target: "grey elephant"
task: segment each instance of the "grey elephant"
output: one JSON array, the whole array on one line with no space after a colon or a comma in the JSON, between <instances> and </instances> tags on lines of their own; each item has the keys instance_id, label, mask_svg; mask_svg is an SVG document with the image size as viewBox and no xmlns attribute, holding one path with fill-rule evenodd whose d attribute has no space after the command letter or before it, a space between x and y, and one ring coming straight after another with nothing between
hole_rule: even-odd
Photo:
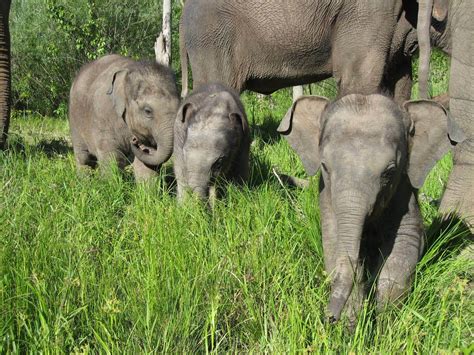
<instances>
[{"instance_id":1,"label":"grey elephant","mask_svg":"<svg viewBox=\"0 0 474 355\"><path fill-rule=\"evenodd\" d=\"M10 102L11 92L11 65L9 21L9 16L11 0L2 0L0 3L0 150L5 148L9 125L11 104Z\"/></svg>"},{"instance_id":2,"label":"grey elephant","mask_svg":"<svg viewBox=\"0 0 474 355\"><path fill-rule=\"evenodd\" d=\"M184 100L178 112L174 128L174 169L177 182L178 199L182 201L187 191L191 191L202 199L208 199L215 189L215 183L218 178L223 178L228 181L241 183L247 180L249 172L249 160L250 138L248 124L244 108L237 93L219 84L209 84L197 89Z\"/></svg>"},{"instance_id":3,"label":"grey elephant","mask_svg":"<svg viewBox=\"0 0 474 355\"><path fill-rule=\"evenodd\" d=\"M75 157L78 167L94 167L97 163L106 167L113 159L121 169L132 162L137 179L146 178L154 175L154 170L171 157L173 146L173 125L179 105L179 98L174 76L170 69L153 62L139 62L117 55L108 55L85 65L80 71L73 83L70 91L69 114L70 129Z\"/></svg>"},{"instance_id":4,"label":"grey elephant","mask_svg":"<svg viewBox=\"0 0 474 355\"><path fill-rule=\"evenodd\" d=\"M293 104L278 128L301 159L308 174L313 175L321 168L319 185L320 195L320 207L325 268L332 279L328 312L332 320L337 321L343 314L354 324L369 285L374 280L366 277L367 271L375 281L376 298L379 309L387 303L399 300L409 289L416 265L423 251L423 223L417 199L417 189L421 187L428 173L438 159L450 149L450 143L446 134L448 122L446 111L441 105L430 101L407 102L402 110L390 99L381 95L355 95L344 96L333 103L322 97L302 97Z\"/></svg>"},{"instance_id":5,"label":"grey elephant","mask_svg":"<svg viewBox=\"0 0 474 355\"><path fill-rule=\"evenodd\" d=\"M455 125L450 125L449 134L451 140L457 143L453 150L454 166L447 185L440 207L440 213L447 214L454 212L466 222L474 234L474 40L474 2L470 0L418 0L420 8L418 22L420 41L420 96L426 99L428 91L428 82L430 42L448 54L452 57L450 70L449 91L449 104L450 114Z\"/></svg>"},{"instance_id":6,"label":"grey elephant","mask_svg":"<svg viewBox=\"0 0 474 355\"><path fill-rule=\"evenodd\" d=\"M395 0L374 1L358 0L288 0L273 1L259 0L237 1L233 0L186 0L180 24L180 40L184 96L187 88L187 68L189 59L195 85L213 82L221 82L240 92L246 89L267 94L284 87L311 83L333 76L338 84L340 96L352 93L370 94L382 91L395 97L398 103L402 103L410 98L412 77L411 58L417 47L416 25L417 5L415 1Z\"/></svg>"}]
</instances>

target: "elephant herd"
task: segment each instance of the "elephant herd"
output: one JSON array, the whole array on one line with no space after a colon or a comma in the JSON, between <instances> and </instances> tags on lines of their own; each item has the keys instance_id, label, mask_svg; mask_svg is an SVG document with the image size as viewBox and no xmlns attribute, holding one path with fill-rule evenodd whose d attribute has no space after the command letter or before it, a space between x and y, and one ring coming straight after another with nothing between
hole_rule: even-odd
<instances>
[{"instance_id":1,"label":"elephant herd","mask_svg":"<svg viewBox=\"0 0 474 355\"><path fill-rule=\"evenodd\" d=\"M241 91L248 90L268 94L281 88L335 78L340 93L334 102L315 96L304 96L295 101L277 128L301 159L307 173L313 175L320 170L319 195L325 268L332 280L327 314L333 322L345 317L353 325L370 285L374 285L376 304L380 309L389 302L398 302L410 287L416 265L423 251L423 223L416 194L432 167L449 149L453 151L454 166L439 209L445 214L455 213L474 229L474 2L470 0L270 0L186 0L180 23L180 50L183 76L182 101L172 71L157 63L142 62L115 55L108 55L83 66L72 84L70 95L69 118L75 159L79 168L100 166L105 168L112 161L122 167L132 163L137 180L149 178L173 155L178 197L181 201L191 192L206 200L215 194L215 182L219 177L239 183L245 182L249 173L250 132L245 110L239 98ZM5 146L8 128L10 84L10 48L8 26L9 0L0 3L0 110L1 146ZM431 43L451 56L449 96L443 104L426 99ZM409 102L412 86L412 57L420 45L420 92L423 100ZM188 64L192 71L195 90L188 94Z\"/></svg>"}]
</instances>

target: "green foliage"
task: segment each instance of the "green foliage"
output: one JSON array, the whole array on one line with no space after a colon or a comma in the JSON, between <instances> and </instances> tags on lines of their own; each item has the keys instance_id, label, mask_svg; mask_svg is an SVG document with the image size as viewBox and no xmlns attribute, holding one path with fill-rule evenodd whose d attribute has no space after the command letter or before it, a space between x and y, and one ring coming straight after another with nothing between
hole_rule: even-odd
<instances>
[{"instance_id":1,"label":"green foliage","mask_svg":"<svg viewBox=\"0 0 474 355\"><path fill-rule=\"evenodd\" d=\"M230 185L225 196L211 212L196 202L178 207L172 188L164 182L172 167L167 163L158 180L147 184L135 184L130 171L103 179L96 173L80 177L76 174L65 117L69 87L76 71L84 63L110 51L141 58L154 58L153 44L161 26L161 1L137 0L15 0L12 11L14 90L15 107L27 109L13 114L9 151L0 152L0 315L0 353L56 353L227 352L286 353L290 352L343 353L471 353L474 324L473 293L474 265L471 253L458 253L468 241L466 231L456 225L436 229L437 205L452 165L451 158L446 156L431 173L420 194L421 207L428 231L427 250L417 270L413 290L400 308L387 310L376 317L372 304L367 302L354 335L348 334L341 323L335 326L325 323L324 312L329 292L328 276L324 273L319 214L317 206L317 179L313 178L309 190L291 190L281 187L270 171L273 166L290 175L305 176L300 161L285 142L276 133L276 127L291 103L291 89L285 89L264 98L248 92L242 96L252 126L251 181L242 191ZM447 91L446 58L435 51L431 78L433 95ZM327 81L305 87L306 93L334 97L336 93L334 80ZM175 6L173 12L173 68L179 68L177 31L180 6ZM58 115L64 119L44 119L37 113Z\"/></svg>"},{"instance_id":2,"label":"green foliage","mask_svg":"<svg viewBox=\"0 0 474 355\"><path fill-rule=\"evenodd\" d=\"M449 76L450 58L443 53L439 50L433 49L431 57L430 66L430 79L429 92L431 97L434 97L444 93L448 92ZM412 90L412 96L417 99L418 95L418 57L417 55L413 61L413 70L414 84Z\"/></svg>"},{"instance_id":3,"label":"green foliage","mask_svg":"<svg viewBox=\"0 0 474 355\"><path fill-rule=\"evenodd\" d=\"M275 129L292 101L287 89L260 99L251 93L243 96L252 129L251 180L243 190L229 185L226 196L210 211L194 201L182 207L176 203L173 189L164 181L171 168L168 163L157 180L147 184L135 184L129 170L123 176L115 171L109 179L102 179L98 173L77 177L68 136L68 125L65 119L47 119L30 115L13 118L9 151L0 154L0 307L0 353L150 353L154 352L181 353L227 352L276 353L312 352L319 353L472 353L474 261L468 253L458 254L468 241L466 232L454 225L440 229L430 225L436 218L436 205L451 168L451 159L448 155L431 173L420 194L423 215L428 229L427 250L417 269L413 289L400 308L390 308L375 317L373 304L367 303L354 334L349 334L342 324L332 325L325 322L324 311L328 299L329 285L323 266L320 220L317 205L317 179L313 177L309 190L283 188L270 171L273 166L288 174L304 176L302 165L287 143L276 134Z\"/></svg>"},{"instance_id":4,"label":"green foliage","mask_svg":"<svg viewBox=\"0 0 474 355\"><path fill-rule=\"evenodd\" d=\"M162 1L150 0L137 1L133 0L49 0L45 1L21 0L13 2L11 14L13 63L13 101L16 109L26 109L48 115L54 114L58 115L63 114L67 105L70 86L77 71L84 64L104 54L116 53L142 59L154 59L154 42L161 30L162 16ZM173 12L173 67L179 69L179 51L177 31L181 9L180 2L175 2Z\"/></svg>"},{"instance_id":5,"label":"green foliage","mask_svg":"<svg viewBox=\"0 0 474 355\"><path fill-rule=\"evenodd\" d=\"M43 1L25 0L13 1L11 13L13 63L13 100L15 109L24 109L47 115L61 116L65 114L67 106L69 89L73 79L80 66L104 54L116 53L142 59L154 59L154 41L161 30L162 14L162 0L47 0ZM179 20L181 12L182 1L174 0L172 10L172 65L176 72L178 81L181 75L179 55ZM436 87L445 87L447 83L446 69L449 65L448 58L438 51L433 51L431 79L436 85L432 87L432 94L436 95L444 92L436 92ZM330 79L323 82L306 86L305 93L325 96L333 98L337 93L335 82ZM417 60L414 60L414 75L416 80ZM291 95L290 89L284 89L285 95ZM416 96L417 83L412 90Z\"/></svg>"}]
</instances>

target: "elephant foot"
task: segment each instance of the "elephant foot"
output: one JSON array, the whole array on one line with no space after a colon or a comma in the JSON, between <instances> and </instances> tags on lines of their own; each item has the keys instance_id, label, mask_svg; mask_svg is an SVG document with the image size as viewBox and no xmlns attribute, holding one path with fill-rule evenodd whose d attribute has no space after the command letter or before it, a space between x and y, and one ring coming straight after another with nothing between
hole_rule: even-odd
<instances>
[{"instance_id":1,"label":"elephant foot","mask_svg":"<svg viewBox=\"0 0 474 355\"><path fill-rule=\"evenodd\" d=\"M454 159L454 166L448 181L448 183L440 205L440 213L444 215L453 215L463 220L470 229L473 234L474 232L474 153L467 154L464 152L455 152Z\"/></svg>"}]
</instances>

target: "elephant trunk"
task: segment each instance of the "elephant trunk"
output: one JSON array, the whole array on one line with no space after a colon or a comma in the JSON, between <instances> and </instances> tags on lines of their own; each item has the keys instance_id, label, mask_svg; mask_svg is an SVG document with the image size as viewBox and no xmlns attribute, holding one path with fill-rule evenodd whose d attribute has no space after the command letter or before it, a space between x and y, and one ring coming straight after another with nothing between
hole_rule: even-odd
<instances>
[{"instance_id":1,"label":"elephant trunk","mask_svg":"<svg viewBox=\"0 0 474 355\"><path fill-rule=\"evenodd\" d=\"M208 172L201 167L188 173L188 185L191 191L198 197L202 200L206 200L209 196L210 186L210 181Z\"/></svg>"},{"instance_id":2,"label":"elephant trunk","mask_svg":"<svg viewBox=\"0 0 474 355\"><path fill-rule=\"evenodd\" d=\"M206 200L209 196L209 187L205 186L198 186L192 188L193 193L197 196L202 200Z\"/></svg>"},{"instance_id":3,"label":"elephant trunk","mask_svg":"<svg viewBox=\"0 0 474 355\"><path fill-rule=\"evenodd\" d=\"M145 147L145 149L140 148L139 144L136 144L136 142L132 142L131 148L134 155L141 161L146 165L154 167L159 166L165 162L170 158L173 151L173 132L172 128L168 128L160 130L160 134L155 134L153 138L156 144L156 149L149 147Z\"/></svg>"},{"instance_id":4,"label":"elephant trunk","mask_svg":"<svg viewBox=\"0 0 474 355\"><path fill-rule=\"evenodd\" d=\"M431 17L433 5L433 0L419 0L418 22L417 29L419 48L419 99L428 99L428 83L430 67L430 56L431 50L430 37Z\"/></svg>"},{"instance_id":5,"label":"elephant trunk","mask_svg":"<svg viewBox=\"0 0 474 355\"><path fill-rule=\"evenodd\" d=\"M0 150L5 148L9 125L10 118L11 80L10 45L9 20L8 16L9 10L9 1L7 1L6 5L0 6ZM6 11L4 11L4 7L6 7Z\"/></svg>"},{"instance_id":6,"label":"elephant trunk","mask_svg":"<svg viewBox=\"0 0 474 355\"><path fill-rule=\"evenodd\" d=\"M331 295L328 308L332 321L336 321L340 319L341 314L351 294L355 282L359 282L361 272L360 261L360 250L362 235L366 217L369 213L369 200L363 193L359 192L350 191L337 194L339 195L335 201L335 207L337 222L337 239L336 262L332 277Z\"/></svg>"}]
</instances>

